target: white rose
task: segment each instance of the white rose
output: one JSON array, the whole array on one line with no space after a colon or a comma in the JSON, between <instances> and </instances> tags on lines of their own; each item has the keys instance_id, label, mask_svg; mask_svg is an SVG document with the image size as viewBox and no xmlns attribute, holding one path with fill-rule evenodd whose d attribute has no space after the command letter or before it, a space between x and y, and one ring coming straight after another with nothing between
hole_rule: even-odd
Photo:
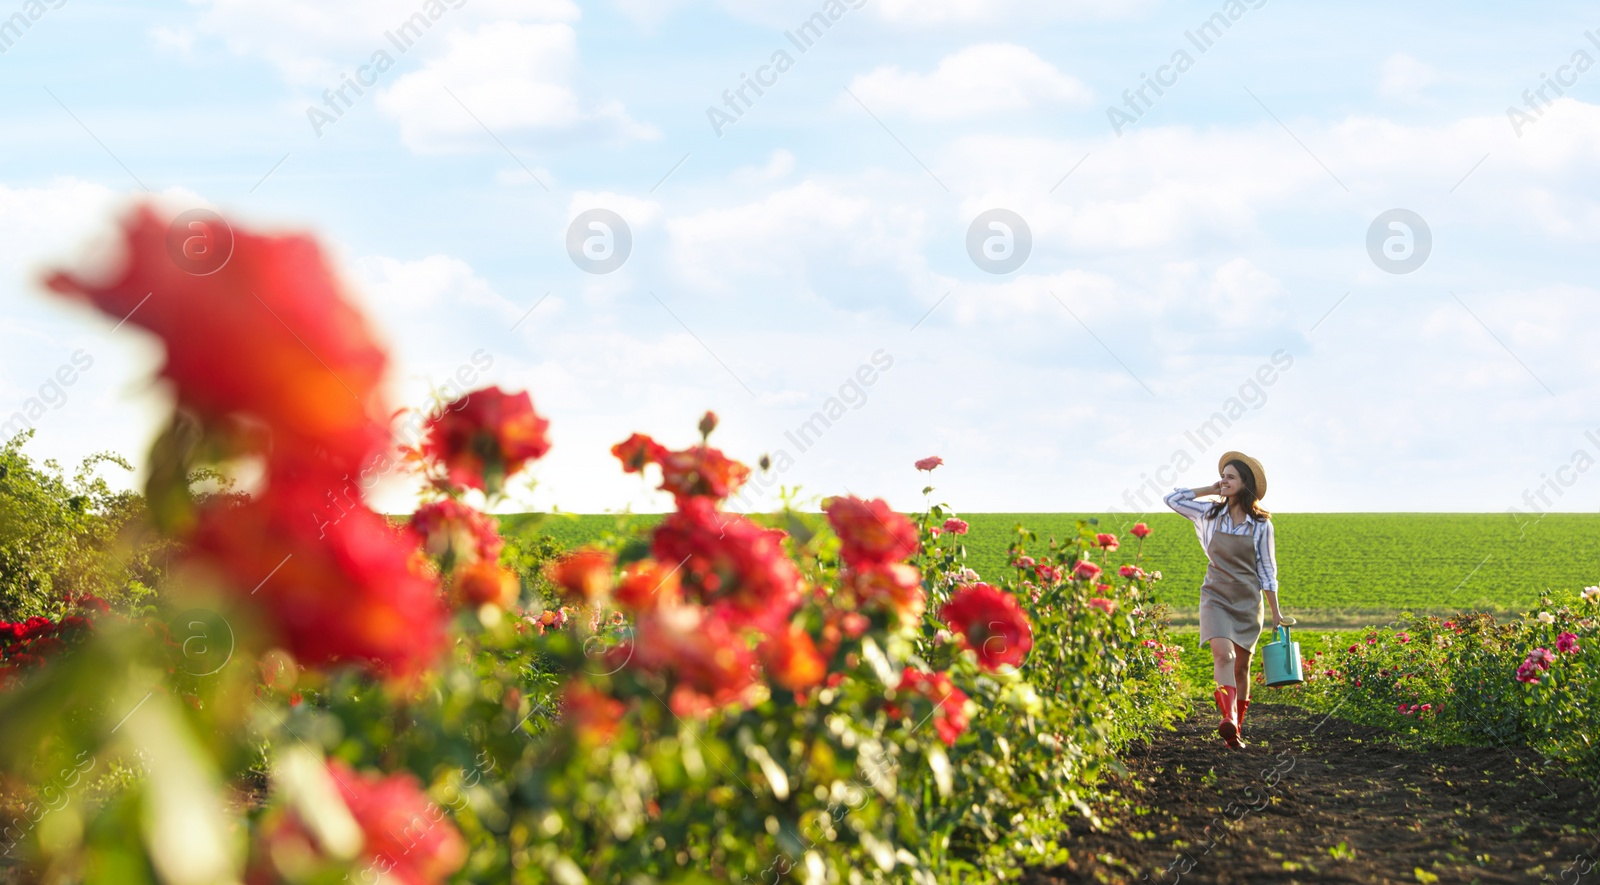
<instances>
[{"instance_id":1,"label":"white rose","mask_svg":"<svg viewBox=\"0 0 1600 885\"><path fill-rule=\"evenodd\" d=\"M1537 617L1540 622L1546 625L1551 625L1555 622L1555 618L1551 613L1547 612L1540 612Z\"/></svg>"}]
</instances>

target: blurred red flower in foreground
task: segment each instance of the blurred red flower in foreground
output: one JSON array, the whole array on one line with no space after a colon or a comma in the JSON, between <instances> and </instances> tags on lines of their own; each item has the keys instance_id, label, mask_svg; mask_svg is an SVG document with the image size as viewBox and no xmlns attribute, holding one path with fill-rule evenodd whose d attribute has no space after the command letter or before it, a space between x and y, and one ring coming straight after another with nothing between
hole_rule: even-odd
<instances>
[{"instance_id":1,"label":"blurred red flower in foreground","mask_svg":"<svg viewBox=\"0 0 1600 885\"><path fill-rule=\"evenodd\" d=\"M717 511L709 499L695 498L681 502L682 509L667 516L654 531L652 554L661 562L681 563L677 574L686 599L710 606L719 617L730 617L737 626L751 626L766 632L777 631L800 601L801 585L800 573L783 549L784 532L760 526L741 516Z\"/></svg>"},{"instance_id":2,"label":"blurred red flower in foreground","mask_svg":"<svg viewBox=\"0 0 1600 885\"><path fill-rule=\"evenodd\" d=\"M851 569L842 570L840 574L840 589L855 597L857 604L865 608L878 608L895 614L903 625L912 625L922 616L926 601L919 569L906 563L891 563L862 571Z\"/></svg>"},{"instance_id":3,"label":"blurred red flower in foreground","mask_svg":"<svg viewBox=\"0 0 1600 885\"><path fill-rule=\"evenodd\" d=\"M416 778L408 773L386 775L378 772L354 772L336 760L329 762L329 770L339 788L339 792L366 838L362 854L370 866L383 871L405 885L431 885L445 880L466 862L467 846L445 812L427 798Z\"/></svg>"},{"instance_id":4,"label":"blurred red flower in foreground","mask_svg":"<svg viewBox=\"0 0 1600 885\"><path fill-rule=\"evenodd\" d=\"M274 458L293 460L326 459L332 470L354 472L388 440L387 427L372 417L388 415L376 391L387 360L313 240L303 234L271 237L234 229L232 257L213 273L201 276L184 269L168 252L168 222L150 205L140 205L124 223L126 263L105 282L90 282L63 272L50 274L45 285L57 292L86 299L114 319L142 326L162 339L167 357L159 373L173 382L179 405L194 412L214 429L235 415L247 415L264 423L273 433Z\"/></svg>"},{"instance_id":5,"label":"blurred red flower in foreground","mask_svg":"<svg viewBox=\"0 0 1600 885\"><path fill-rule=\"evenodd\" d=\"M562 589L565 597L580 604L594 604L609 596L614 581L615 559L610 553L599 549L586 547L565 555L545 567L545 574L548 579Z\"/></svg>"},{"instance_id":6,"label":"blurred red flower in foreground","mask_svg":"<svg viewBox=\"0 0 1600 885\"><path fill-rule=\"evenodd\" d=\"M495 605L505 610L516 602L520 594L520 582L516 573L491 561L481 560L458 569L451 575L450 584L452 595L457 605L474 608L485 605Z\"/></svg>"},{"instance_id":7,"label":"blurred red flower in foreground","mask_svg":"<svg viewBox=\"0 0 1600 885\"><path fill-rule=\"evenodd\" d=\"M1006 664L1019 666L1032 648L1031 626L1014 596L984 583L961 586L940 611L940 618L965 640L966 646L976 652L980 666L992 670Z\"/></svg>"},{"instance_id":8,"label":"blurred red flower in foreground","mask_svg":"<svg viewBox=\"0 0 1600 885\"><path fill-rule=\"evenodd\" d=\"M911 667L905 667L896 696L903 703L909 696L919 696L936 705L933 720L938 735L948 746L953 746L959 736L967 728L968 720L965 708L969 696L954 686L945 673L926 673ZM892 702L887 711L892 717L903 718L911 713Z\"/></svg>"},{"instance_id":9,"label":"blurred red flower in foreground","mask_svg":"<svg viewBox=\"0 0 1600 885\"><path fill-rule=\"evenodd\" d=\"M444 407L430 421L423 451L446 467L450 482L458 486L476 488L493 494L499 491L505 480L522 469L528 461L538 459L548 452L550 445L546 435L549 422L536 413L527 392L509 394L497 387L489 387L469 393Z\"/></svg>"},{"instance_id":10,"label":"blurred red flower in foreground","mask_svg":"<svg viewBox=\"0 0 1600 885\"><path fill-rule=\"evenodd\" d=\"M624 704L601 691L583 682L573 681L564 689L560 704L563 723L575 732L581 742L600 745L615 736L626 708Z\"/></svg>"},{"instance_id":11,"label":"blurred red flower in foreground","mask_svg":"<svg viewBox=\"0 0 1600 885\"><path fill-rule=\"evenodd\" d=\"M439 885L466 863L468 847L444 810L429 800L415 776L408 773L388 775L373 771L355 772L339 760L328 760L325 771L359 832L360 844L353 859L362 879L409 885ZM311 827L296 810L279 809L268 814L261 831L261 856L253 862L245 881L251 885L272 885L285 881L300 881L328 859L329 846L322 843L325 831Z\"/></svg>"},{"instance_id":12,"label":"blurred red flower in foreground","mask_svg":"<svg viewBox=\"0 0 1600 885\"><path fill-rule=\"evenodd\" d=\"M795 692L801 692L820 683L826 674L826 663L811 637L796 626L771 635L758 646L758 652L766 668L769 678L778 685Z\"/></svg>"},{"instance_id":13,"label":"blurred red flower in foreground","mask_svg":"<svg viewBox=\"0 0 1600 885\"><path fill-rule=\"evenodd\" d=\"M925 471L930 472L937 467L944 463L941 457L935 456L932 456L915 461L915 467L920 471Z\"/></svg>"},{"instance_id":14,"label":"blurred red flower in foreground","mask_svg":"<svg viewBox=\"0 0 1600 885\"><path fill-rule=\"evenodd\" d=\"M674 681L669 704L677 715L686 717L700 715L712 709L740 700L757 682L756 659L746 642L725 619L711 615L699 606L663 606L639 616L637 642L621 653L631 655L630 662L644 670L671 676Z\"/></svg>"},{"instance_id":15,"label":"blurred red flower in foreground","mask_svg":"<svg viewBox=\"0 0 1600 885\"><path fill-rule=\"evenodd\" d=\"M476 561L496 562L505 543L498 531L498 519L476 510L457 500L447 498L422 505L411 517L410 527L424 550L431 556L443 561L447 570L457 564L469 564Z\"/></svg>"},{"instance_id":16,"label":"blurred red flower in foreground","mask_svg":"<svg viewBox=\"0 0 1600 885\"><path fill-rule=\"evenodd\" d=\"M894 511L881 499L867 501L851 496L839 496L824 501L824 510L841 542L841 557L850 566L862 569L903 560L917 552L919 544L917 528L904 516Z\"/></svg>"},{"instance_id":17,"label":"blurred red flower in foreground","mask_svg":"<svg viewBox=\"0 0 1600 885\"><path fill-rule=\"evenodd\" d=\"M618 604L632 611L641 612L666 604L672 604L680 598L680 587L676 568L665 565L653 559L647 558L630 564L624 568L621 580L616 588L614 596Z\"/></svg>"},{"instance_id":18,"label":"blurred red flower in foreground","mask_svg":"<svg viewBox=\"0 0 1600 885\"><path fill-rule=\"evenodd\" d=\"M419 551L410 535L392 527L385 518L361 506L322 528L326 535L320 538L315 520L307 517L319 505L323 489L272 487L264 498L239 506L213 507L201 516L190 547L189 559L218 571L241 600L258 606L268 615L266 627L302 664L317 665L342 661L363 662L391 675L408 675L429 665L443 645L446 614L435 583L418 572Z\"/></svg>"}]
</instances>

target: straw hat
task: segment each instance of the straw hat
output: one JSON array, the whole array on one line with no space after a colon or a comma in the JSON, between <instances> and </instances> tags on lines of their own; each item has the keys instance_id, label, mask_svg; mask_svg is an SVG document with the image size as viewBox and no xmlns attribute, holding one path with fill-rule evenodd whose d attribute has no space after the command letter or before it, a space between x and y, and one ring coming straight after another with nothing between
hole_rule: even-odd
<instances>
[{"instance_id":1,"label":"straw hat","mask_svg":"<svg viewBox=\"0 0 1600 885\"><path fill-rule=\"evenodd\" d=\"M1223 454L1219 460L1218 467L1219 472L1226 466L1229 461L1237 460L1242 462L1248 466L1254 475L1257 500L1264 499L1267 489L1267 481L1264 469L1258 460L1254 458L1237 451L1230 451Z\"/></svg>"}]
</instances>

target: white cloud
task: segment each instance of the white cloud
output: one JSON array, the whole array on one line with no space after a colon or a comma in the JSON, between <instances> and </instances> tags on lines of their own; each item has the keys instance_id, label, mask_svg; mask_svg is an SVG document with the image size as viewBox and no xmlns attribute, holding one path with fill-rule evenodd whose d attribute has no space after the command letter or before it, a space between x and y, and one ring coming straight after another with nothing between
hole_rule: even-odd
<instances>
[{"instance_id":1,"label":"white cloud","mask_svg":"<svg viewBox=\"0 0 1600 885\"><path fill-rule=\"evenodd\" d=\"M843 188L808 180L773 192L758 200L705 209L668 218L666 225L672 241L672 265L688 285L725 295L747 293L751 276L778 282L792 294L803 293L809 271L851 269L900 275L917 274L921 266L923 209L914 205L897 205L865 192L847 193Z\"/></svg>"},{"instance_id":2,"label":"white cloud","mask_svg":"<svg viewBox=\"0 0 1600 885\"><path fill-rule=\"evenodd\" d=\"M164 26L158 26L150 29L147 33L157 50L173 54L183 58L188 58L191 53L195 39L195 34L192 30L185 28L176 29Z\"/></svg>"},{"instance_id":3,"label":"white cloud","mask_svg":"<svg viewBox=\"0 0 1600 885\"><path fill-rule=\"evenodd\" d=\"M977 44L943 58L932 72L924 74L903 71L897 66L883 66L852 81L851 92L876 113L896 113L926 120L946 120L977 115L1028 110L1042 105L1058 103L1082 105L1093 99L1089 89L1077 79L1064 74L1025 47L1003 43Z\"/></svg>"},{"instance_id":4,"label":"white cloud","mask_svg":"<svg viewBox=\"0 0 1600 885\"><path fill-rule=\"evenodd\" d=\"M1039 3L1028 0L875 0L874 4L881 19L900 25L921 28L975 23L996 24L1024 21L1036 24L1045 20L1093 20L1138 16L1154 6L1153 0L1123 0L1115 3L1097 2L1093 0L1055 0L1049 3Z\"/></svg>"},{"instance_id":5,"label":"white cloud","mask_svg":"<svg viewBox=\"0 0 1600 885\"><path fill-rule=\"evenodd\" d=\"M198 27L204 32L221 37L234 52L263 58L274 64L291 84L321 88L336 83L340 72L367 61L374 50L398 51L385 36L419 13L427 20L430 43L438 25L453 30L481 22L506 21L575 21L581 13L571 0L470 0L341 0L332 3L319 0L200 0L203 10Z\"/></svg>"},{"instance_id":6,"label":"white cloud","mask_svg":"<svg viewBox=\"0 0 1600 885\"><path fill-rule=\"evenodd\" d=\"M574 91L578 55L576 33L569 25L502 22L483 26L473 31L446 34L444 54L428 62L422 70L402 75L376 99L380 110L400 123L402 140L415 151L432 152L470 148L499 149L486 143L485 126L499 138L520 133L547 135L566 133L629 139L656 137L655 129L632 120L620 103L612 101L587 102Z\"/></svg>"},{"instance_id":7,"label":"white cloud","mask_svg":"<svg viewBox=\"0 0 1600 885\"><path fill-rule=\"evenodd\" d=\"M1381 78L1378 89L1382 97L1414 102L1421 100L1426 89L1440 80L1439 74L1435 68L1405 53L1394 53L1385 59L1381 67Z\"/></svg>"}]
</instances>

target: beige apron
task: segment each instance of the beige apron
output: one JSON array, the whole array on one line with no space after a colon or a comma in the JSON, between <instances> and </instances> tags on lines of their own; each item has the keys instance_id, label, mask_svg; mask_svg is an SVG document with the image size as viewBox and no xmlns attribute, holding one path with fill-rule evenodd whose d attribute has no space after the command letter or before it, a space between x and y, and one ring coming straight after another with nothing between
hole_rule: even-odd
<instances>
[{"instance_id":1,"label":"beige apron","mask_svg":"<svg viewBox=\"0 0 1600 885\"><path fill-rule=\"evenodd\" d=\"M1209 562L1205 581L1201 588L1199 612L1200 642L1203 647L1212 637L1224 637L1253 653L1263 628L1265 606L1256 570L1257 560L1253 534L1238 535L1228 534L1219 529L1213 533L1207 552Z\"/></svg>"}]
</instances>

